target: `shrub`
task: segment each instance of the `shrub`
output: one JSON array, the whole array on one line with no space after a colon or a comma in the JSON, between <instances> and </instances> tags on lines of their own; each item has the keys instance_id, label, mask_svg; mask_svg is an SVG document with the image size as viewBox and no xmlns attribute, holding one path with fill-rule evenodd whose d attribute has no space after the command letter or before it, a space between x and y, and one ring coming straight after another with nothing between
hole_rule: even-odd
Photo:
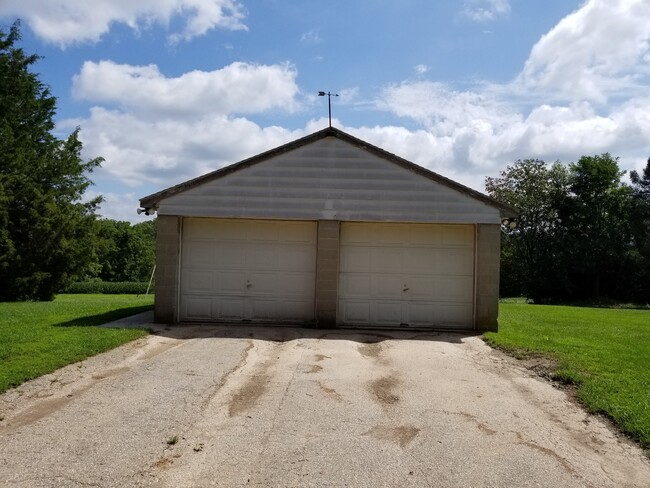
<instances>
[{"instance_id":1,"label":"shrub","mask_svg":"<svg viewBox=\"0 0 650 488\"><path fill-rule=\"evenodd\" d=\"M145 294L147 290L148 282L109 282L92 280L94 281L77 282L72 284L66 288L65 293L74 294ZM153 294L153 283L149 292Z\"/></svg>"}]
</instances>

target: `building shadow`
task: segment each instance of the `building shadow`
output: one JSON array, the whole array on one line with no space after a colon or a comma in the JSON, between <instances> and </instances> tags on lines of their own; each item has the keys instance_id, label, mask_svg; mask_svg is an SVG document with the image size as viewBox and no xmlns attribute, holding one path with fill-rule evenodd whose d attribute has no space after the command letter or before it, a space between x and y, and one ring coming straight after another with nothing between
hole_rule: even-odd
<instances>
[{"instance_id":1,"label":"building shadow","mask_svg":"<svg viewBox=\"0 0 650 488\"><path fill-rule=\"evenodd\" d=\"M303 339L330 340L350 341L365 344L378 343L388 340L405 340L432 341L454 343L462 343L464 338L480 335L477 331L459 331L416 329L361 328L334 328L330 329L277 325L254 325L238 324L182 324L168 326L164 325L152 324L146 327L152 334L175 339L219 338L230 339L249 339L283 343Z\"/></svg>"}]
</instances>

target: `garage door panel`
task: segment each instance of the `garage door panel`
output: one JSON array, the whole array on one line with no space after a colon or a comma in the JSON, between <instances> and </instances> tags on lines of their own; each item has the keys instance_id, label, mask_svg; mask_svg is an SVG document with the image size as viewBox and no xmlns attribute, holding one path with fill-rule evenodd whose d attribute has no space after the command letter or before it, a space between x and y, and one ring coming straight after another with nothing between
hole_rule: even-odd
<instances>
[{"instance_id":1,"label":"garage door panel","mask_svg":"<svg viewBox=\"0 0 650 488\"><path fill-rule=\"evenodd\" d=\"M472 318L472 311L461 305L451 304L440 304L437 308L437 314L436 321L442 325L447 326L461 328L466 327L466 324L471 322Z\"/></svg>"},{"instance_id":2,"label":"garage door panel","mask_svg":"<svg viewBox=\"0 0 650 488\"><path fill-rule=\"evenodd\" d=\"M374 307L376 314L373 318L372 322L382 325L397 324L401 323L403 314L402 310L403 306L401 300L397 301L385 301L384 300L375 302Z\"/></svg>"},{"instance_id":3,"label":"garage door panel","mask_svg":"<svg viewBox=\"0 0 650 488\"><path fill-rule=\"evenodd\" d=\"M402 268L402 249L394 247L375 247L370 250L371 258L371 268L373 272L388 273L392 272L397 273L401 272Z\"/></svg>"},{"instance_id":4,"label":"garage door panel","mask_svg":"<svg viewBox=\"0 0 650 488\"><path fill-rule=\"evenodd\" d=\"M215 247L214 242L210 241L209 245L213 247L213 251L216 255L216 262L219 269L240 269L246 267L247 257L246 249L241 242L223 242L217 247ZM211 266L211 264L204 263L205 266Z\"/></svg>"},{"instance_id":5,"label":"garage door panel","mask_svg":"<svg viewBox=\"0 0 650 488\"><path fill-rule=\"evenodd\" d=\"M415 273L422 272L425 270L437 270L437 265L439 261L436 254L431 252L431 248L413 248L405 252L403 258L403 266L402 271L405 273Z\"/></svg>"},{"instance_id":6,"label":"garage door panel","mask_svg":"<svg viewBox=\"0 0 650 488\"><path fill-rule=\"evenodd\" d=\"M345 323L350 324L367 324L371 323L370 312L370 303L367 301L361 301L349 300L342 303L341 309L339 310Z\"/></svg>"},{"instance_id":7,"label":"garage door panel","mask_svg":"<svg viewBox=\"0 0 650 488\"><path fill-rule=\"evenodd\" d=\"M195 320L209 320L212 316L212 299L209 297L202 298L198 297L194 297L187 300L185 313L190 319Z\"/></svg>"},{"instance_id":8,"label":"garage door panel","mask_svg":"<svg viewBox=\"0 0 650 488\"><path fill-rule=\"evenodd\" d=\"M353 273L358 272L369 272L371 269L371 247L359 247L355 246L348 248L346 254L340 254L340 271Z\"/></svg>"},{"instance_id":9,"label":"garage door panel","mask_svg":"<svg viewBox=\"0 0 650 488\"><path fill-rule=\"evenodd\" d=\"M467 302L471 301L473 296L472 289L473 281L471 277L458 277L448 276L443 278L445 282L437 283L435 294L437 300L442 301L452 301Z\"/></svg>"},{"instance_id":10,"label":"garage door panel","mask_svg":"<svg viewBox=\"0 0 650 488\"><path fill-rule=\"evenodd\" d=\"M436 322L435 313L436 306L432 303L418 302L407 302L406 306L407 308L407 315L405 323L415 326L422 326Z\"/></svg>"},{"instance_id":11,"label":"garage door panel","mask_svg":"<svg viewBox=\"0 0 650 488\"><path fill-rule=\"evenodd\" d=\"M305 281L302 274L288 272L276 277L277 280L281 279L285 281L284 286L287 296L294 297L303 297L310 298L315 295L315 280Z\"/></svg>"},{"instance_id":12,"label":"garage door panel","mask_svg":"<svg viewBox=\"0 0 650 488\"><path fill-rule=\"evenodd\" d=\"M403 285L401 277L393 275L377 274L372 277L373 286L372 289L372 295L377 299L394 299L396 298L401 299L403 291Z\"/></svg>"},{"instance_id":13,"label":"garage door panel","mask_svg":"<svg viewBox=\"0 0 650 488\"><path fill-rule=\"evenodd\" d=\"M202 266L206 263L211 267L214 263L214 250L210 240L195 240L187 242L184 248L184 252L187 257L186 265L190 266Z\"/></svg>"},{"instance_id":14,"label":"garage door panel","mask_svg":"<svg viewBox=\"0 0 650 488\"><path fill-rule=\"evenodd\" d=\"M372 228L371 224L358 223L353 226L341 227L341 240L344 241L350 245L366 245L372 243Z\"/></svg>"},{"instance_id":15,"label":"garage door panel","mask_svg":"<svg viewBox=\"0 0 650 488\"><path fill-rule=\"evenodd\" d=\"M217 239L220 241L246 241L249 239L247 222L235 220L223 220L219 221L219 225L215 227L214 222L210 219L190 219L190 221L202 221L204 227L199 231L212 239Z\"/></svg>"},{"instance_id":16,"label":"garage door panel","mask_svg":"<svg viewBox=\"0 0 650 488\"><path fill-rule=\"evenodd\" d=\"M442 233L442 245L446 247L463 248L473 248L474 244L474 230L472 227L468 226L448 225L450 226L443 226Z\"/></svg>"},{"instance_id":17,"label":"garage door panel","mask_svg":"<svg viewBox=\"0 0 650 488\"><path fill-rule=\"evenodd\" d=\"M254 321L272 322L280 320L298 322L314 320L316 250L316 222L294 222L214 219L185 219L183 227L181 291L181 320Z\"/></svg>"},{"instance_id":18,"label":"garage door panel","mask_svg":"<svg viewBox=\"0 0 650 488\"><path fill-rule=\"evenodd\" d=\"M291 271L301 271L310 267L315 263L316 255L316 249L315 245L307 247L303 245L288 244L286 248L279 253L277 265L279 269Z\"/></svg>"},{"instance_id":19,"label":"garage door panel","mask_svg":"<svg viewBox=\"0 0 650 488\"><path fill-rule=\"evenodd\" d=\"M215 271L211 271L214 275L216 279L216 285L210 292L214 295L215 290L217 295L243 295L246 287L246 273L239 271L223 271L219 272Z\"/></svg>"},{"instance_id":20,"label":"garage door panel","mask_svg":"<svg viewBox=\"0 0 650 488\"><path fill-rule=\"evenodd\" d=\"M371 277L367 275L349 274L341 277L340 286L342 294L352 298L370 298L372 295L372 282Z\"/></svg>"},{"instance_id":21,"label":"garage door panel","mask_svg":"<svg viewBox=\"0 0 650 488\"><path fill-rule=\"evenodd\" d=\"M245 315L245 298L241 296L239 297L219 297L218 302L218 309L215 317L212 317L224 321L240 321Z\"/></svg>"},{"instance_id":22,"label":"garage door panel","mask_svg":"<svg viewBox=\"0 0 650 488\"><path fill-rule=\"evenodd\" d=\"M462 225L359 223L343 222L341 226L341 256L338 323L355 325L430 326L469 328L473 326L474 288L474 225Z\"/></svg>"},{"instance_id":23,"label":"garage door panel","mask_svg":"<svg viewBox=\"0 0 650 488\"><path fill-rule=\"evenodd\" d=\"M187 282L188 290L194 293L210 293L213 288L213 277L211 271L197 270L193 270L186 270L185 275Z\"/></svg>"},{"instance_id":24,"label":"garage door panel","mask_svg":"<svg viewBox=\"0 0 650 488\"><path fill-rule=\"evenodd\" d=\"M407 300L428 300L430 297L435 296L436 288L435 277L431 276L425 276L409 275L404 277L404 284L407 289L404 293Z\"/></svg>"},{"instance_id":25,"label":"garage door panel","mask_svg":"<svg viewBox=\"0 0 650 488\"><path fill-rule=\"evenodd\" d=\"M379 246L390 246L401 247L405 237L407 234L407 230L403 225L399 224L391 225L393 224L384 224L383 228L371 225L372 231L372 243Z\"/></svg>"},{"instance_id":26,"label":"garage door panel","mask_svg":"<svg viewBox=\"0 0 650 488\"><path fill-rule=\"evenodd\" d=\"M306 227L300 223L288 223L279 236L280 240L286 243L311 244L316 245L316 237L310 228Z\"/></svg>"},{"instance_id":27,"label":"garage door panel","mask_svg":"<svg viewBox=\"0 0 650 488\"><path fill-rule=\"evenodd\" d=\"M473 253L469 253L466 249L462 250L453 249L449 249L438 254L435 260L436 264L435 267L437 275L460 275L469 276L473 275L474 261Z\"/></svg>"}]
</instances>

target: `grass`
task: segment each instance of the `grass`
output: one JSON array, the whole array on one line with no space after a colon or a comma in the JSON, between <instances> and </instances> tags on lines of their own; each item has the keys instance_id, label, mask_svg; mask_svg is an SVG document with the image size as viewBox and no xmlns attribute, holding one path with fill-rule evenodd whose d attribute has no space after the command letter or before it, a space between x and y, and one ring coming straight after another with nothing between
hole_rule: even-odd
<instances>
[{"instance_id":1,"label":"grass","mask_svg":"<svg viewBox=\"0 0 650 488\"><path fill-rule=\"evenodd\" d=\"M53 302L0 303L0 393L24 382L117 346L145 335L148 331L133 329L109 329L94 327L114 320L151 309L153 302L153 296L117 295L59 295Z\"/></svg>"},{"instance_id":2,"label":"grass","mask_svg":"<svg viewBox=\"0 0 650 488\"><path fill-rule=\"evenodd\" d=\"M640 443L645 449L650 449L650 311L644 310L589 308L564 306L530 305L523 303L509 302L500 304L499 332L484 334L487 342L518 357L541 354L557 361L557 368L553 373L554 379L577 386L577 396L590 412L603 414L610 418L629 436Z\"/></svg>"}]
</instances>

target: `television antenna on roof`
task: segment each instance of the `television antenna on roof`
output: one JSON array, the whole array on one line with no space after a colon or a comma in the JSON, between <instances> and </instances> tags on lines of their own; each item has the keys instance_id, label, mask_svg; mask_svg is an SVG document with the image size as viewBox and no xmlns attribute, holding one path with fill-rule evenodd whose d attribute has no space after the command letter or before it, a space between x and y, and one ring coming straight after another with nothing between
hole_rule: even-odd
<instances>
[{"instance_id":1,"label":"television antenna on roof","mask_svg":"<svg viewBox=\"0 0 650 488\"><path fill-rule=\"evenodd\" d=\"M340 95L338 94L333 94L328 91L327 93L323 91L319 91L317 96L327 96L328 98L328 106L329 122L329 126L331 129L332 125L331 104L331 97L334 96L338 97Z\"/></svg>"}]
</instances>

